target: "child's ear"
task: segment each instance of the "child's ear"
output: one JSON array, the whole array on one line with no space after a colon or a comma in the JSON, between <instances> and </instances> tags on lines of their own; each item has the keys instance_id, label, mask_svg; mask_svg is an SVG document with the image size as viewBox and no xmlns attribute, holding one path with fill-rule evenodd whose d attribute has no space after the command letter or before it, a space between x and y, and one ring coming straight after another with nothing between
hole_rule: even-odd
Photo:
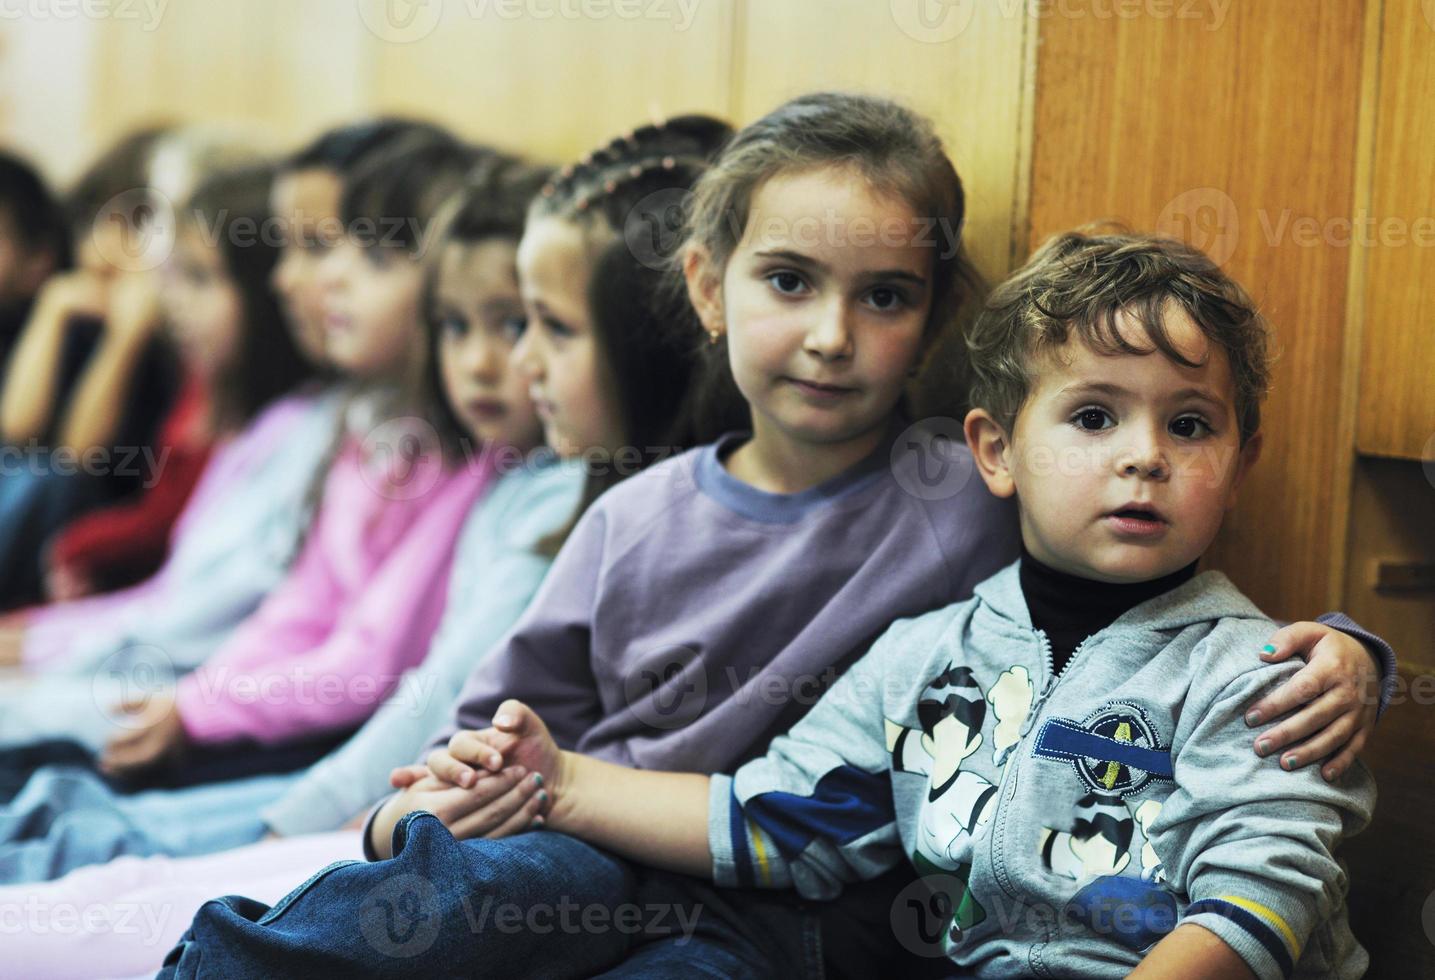
<instances>
[{"instance_id":1,"label":"child's ear","mask_svg":"<svg viewBox=\"0 0 1435 980\"><path fill-rule=\"evenodd\" d=\"M705 331L711 334L724 334L725 330L721 280L715 273L707 250L700 245L691 245L683 255L683 268L689 299L697 313Z\"/></svg>"},{"instance_id":2,"label":"child's ear","mask_svg":"<svg viewBox=\"0 0 1435 980\"><path fill-rule=\"evenodd\" d=\"M1236 470L1228 495L1225 508L1230 511L1236 505L1239 488L1250 470L1260 458L1263 446L1263 434L1258 431L1248 438L1245 444L1241 448Z\"/></svg>"},{"instance_id":3,"label":"child's ear","mask_svg":"<svg viewBox=\"0 0 1435 980\"><path fill-rule=\"evenodd\" d=\"M1011 472L1011 439L1005 429L985 409L972 409L967 415L964 422L964 430L966 442L973 456L980 475L993 495L1004 499L1011 496L1017 491Z\"/></svg>"}]
</instances>

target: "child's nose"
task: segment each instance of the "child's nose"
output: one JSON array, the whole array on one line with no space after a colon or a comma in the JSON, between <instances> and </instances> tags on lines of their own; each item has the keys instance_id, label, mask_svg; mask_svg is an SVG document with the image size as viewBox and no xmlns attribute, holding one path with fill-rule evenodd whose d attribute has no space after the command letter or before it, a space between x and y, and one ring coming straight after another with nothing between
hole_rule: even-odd
<instances>
[{"instance_id":1,"label":"child's nose","mask_svg":"<svg viewBox=\"0 0 1435 980\"><path fill-rule=\"evenodd\" d=\"M508 352L506 346L481 336L471 343L467 352L468 370L472 377L492 382L496 382L501 376L506 365Z\"/></svg>"},{"instance_id":2,"label":"child's nose","mask_svg":"<svg viewBox=\"0 0 1435 980\"><path fill-rule=\"evenodd\" d=\"M852 336L848 320L849 311L845 303L835 300L829 304L825 305L806 336L804 348L827 361L851 356L852 351Z\"/></svg>"},{"instance_id":3,"label":"child's nose","mask_svg":"<svg viewBox=\"0 0 1435 980\"><path fill-rule=\"evenodd\" d=\"M1118 471L1124 476L1137 476L1148 479L1165 479L1169 474L1169 465L1164 447L1159 439L1150 434L1144 434L1127 445L1116 460Z\"/></svg>"}]
</instances>

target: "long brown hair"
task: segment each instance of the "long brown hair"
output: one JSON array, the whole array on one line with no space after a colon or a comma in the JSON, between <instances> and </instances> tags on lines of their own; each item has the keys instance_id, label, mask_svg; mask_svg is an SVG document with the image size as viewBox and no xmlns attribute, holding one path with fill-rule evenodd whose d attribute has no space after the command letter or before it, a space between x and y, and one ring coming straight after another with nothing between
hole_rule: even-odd
<instances>
[{"instance_id":1,"label":"long brown hair","mask_svg":"<svg viewBox=\"0 0 1435 980\"><path fill-rule=\"evenodd\" d=\"M279 246L265 230L270 215L269 196L276 169L266 164L219 172L204 179L182 209L183 219L216 243L226 271L240 296L242 317L238 349L231 363L220 367L210 385L211 413L217 428L232 431L243 427L263 408L313 376L314 368L297 348L269 281L279 255Z\"/></svg>"},{"instance_id":2,"label":"long brown hair","mask_svg":"<svg viewBox=\"0 0 1435 980\"><path fill-rule=\"evenodd\" d=\"M731 127L715 118L693 114L636 130L603 146L577 164L565 168L534 202L532 216L557 217L585 227L599 244L594 255L588 300L599 350L613 380L624 445L637 448L646 466L645 449L677 450L710 440L747 412L742 402L713 397L703 385L693 338L702 336L694 310L672 287L674 260L681 239L674 235L650 232L680 227L690 189L731 136ZM543 552L555 553L588 505L629 474L612 465L589 472L577 511L567 526L541 543Z\"/></svg>"}]
</instances>

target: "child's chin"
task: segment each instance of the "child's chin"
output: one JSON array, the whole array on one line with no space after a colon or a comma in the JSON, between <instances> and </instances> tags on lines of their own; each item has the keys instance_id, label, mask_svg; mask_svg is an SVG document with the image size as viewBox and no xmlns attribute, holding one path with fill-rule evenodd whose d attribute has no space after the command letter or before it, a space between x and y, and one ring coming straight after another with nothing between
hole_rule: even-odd
<instances>
[{"instance_id":1,"label":"child's chin","mask_svg":"<svg viewBox=\"0 0 1435 980\"><path fill-rule=\"evenodd\" d=\"M1126 546L1120 549L1124 553L1107 557L1097 569L1100 578L1115 583L1134 583L1154 580L1176 572L1190 564L1191 559L1186 559L1168 552L1134 546Z\"/></svg>"}]
</instances>

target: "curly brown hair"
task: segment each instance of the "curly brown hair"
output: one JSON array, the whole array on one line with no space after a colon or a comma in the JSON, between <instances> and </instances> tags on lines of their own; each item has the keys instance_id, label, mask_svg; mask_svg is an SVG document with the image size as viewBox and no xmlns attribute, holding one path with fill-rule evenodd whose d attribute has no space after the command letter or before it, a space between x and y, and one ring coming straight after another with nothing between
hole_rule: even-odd
<instances>
[{"instance_id":1,"label":"curly brown hair","mask_svg":"<svg viewBox=\"0 0 1435 980\"><path fill-rule=\"evenodd\" d=\"M1097 225L1061 234L1045 242L1022 268L993 290L966 338L972 380L972 406L986 410L1009 432L1032 387L1034 358L1064 344L1073 334L1097 353L1142 355L1159 352L1177 364L1198 367L1174 346L1164 323L1172 303L1186 313L1209 341L1228 355L1235 387L1235 405L1242 445L1260 429L1260 404L1269 387L1271 354L1269 328L1248 294L1200 250L1171 238L1131 232L1118 226ZM1150 347L1132 343L1119 331L1117 318L1124 311L1144 328Z\"/></svg>"}]
</instances>

